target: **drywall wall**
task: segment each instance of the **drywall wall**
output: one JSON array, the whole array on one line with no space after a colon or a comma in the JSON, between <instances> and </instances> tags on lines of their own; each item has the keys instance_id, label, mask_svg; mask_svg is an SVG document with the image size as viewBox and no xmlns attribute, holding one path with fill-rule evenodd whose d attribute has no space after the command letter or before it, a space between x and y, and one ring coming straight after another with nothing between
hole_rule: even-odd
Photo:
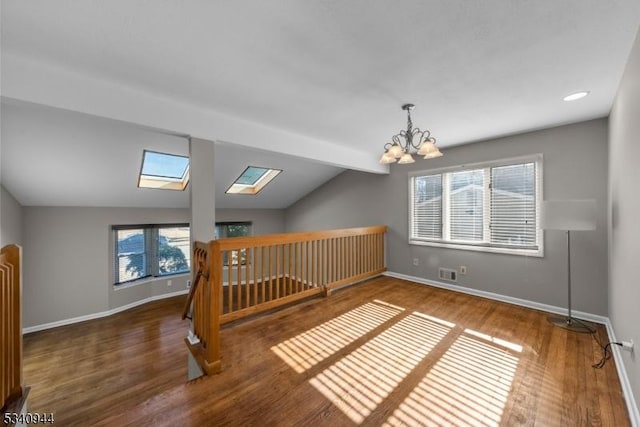
<instances>
[{"instance_id":1,"label":"drywall wall","mask_svg":"<svg viewBox=\"0 0 640 427\"><path fill-rule=\"evenodd\" d=\"M107 311L157 294L157 287L164 285L163 290L168 293L186 288L186 279L168 289L165 281L161 284L150 282L133 287L113 291L113 244L111 225L120 224L176 223L189 221L189 209L105 208L55 207L25 207L24 240L24 327L30 327Z\"/></svg>"},{"instance_id":2,"label":"drywall wall","mask_svg":"<svg viewBox=\"0 0 640 427\"><path fill-rule=\"evenodd\" d=\"M22 245L23 223L22 219L23 215L23 208L15 198L0 184L0 247L10 244L15 244Z\"/></svg>"},{"instance_id":3,"label":"drywall wall","mask_svg":"<svg viewBox=\"0 0 640 427\"><path fill-rule=\"evenodd\" d=\"M597 199L597 231L572 233L572 269L574 288L573 303L574 309L600 315L607 315L607 232L606 227L607 181L607 120L599 119L586 122L445 149L445 157L432 160L418 160L412 165L392 165L390 174L385 176L352 171L344 172L286 210L285 225L288 231L385 224L389 226L387 238L387 263L390 271L437 281L439 267L457 268L467 266L467 276L459 276L458 285L508 296L563 307L567 305L566 266L566 248L564 232L545 231L545 257L541 258L408 245L408 172L542 153L544 157L543 176L544 199ZM419 259L419 266L413 266L413 258Z\"/></svg>"},{"instance_id":4,"label":"drywall wall","mask_svg":"<svg viewBox=\"0 0 640 427\"><path fill-rule=\"evenodd\" d=\"M640 33L638 33L610 115L609 128L610 147L609 176L610 201L609 205L610 223L609 315L617 340L633 340L636 344L635 355L622 351L622 356L629 381L635 397L636 407L640 407L640 340L640 311L637 306L640 301L640 286L635 269L638 264L638 255L640 251L640 228L637 223L640 216L640 169L637 162L640 157L640 146L638 139L640 132L640 47Z\"/></svg>"},{"instance_id":5,"label":"drywall wall","mask_svg":"<svg viewBox=\"0 0 640 427\"><path fill-rule=\"evenodd\" d=\"M252 222L252 231L253 235L261 235L277 233L283 233L285 229L284 222L284 210L280 209L216 209L216 222L243 222L247 221Z\"/></svg>"},{"instance_id":6,"label":"drywall wall","mask_svg":"<svg viewBox=\"0 0 640 427\"><path fill-rule=\"evenodd\" d=\"M25 258L24 281L24 327L32 327L105 312L143 300L185 290L190 275L180 275L137 282L133 285L113 286L113 262L114 244L111 231L111 225L166 223L188 223L190 219L190 209L102 208L78 207L24 207L24 250ZM252 221L255 234L279 233L284 231L284 212L280 210L233 210L216 210L216 217L223 221Z\"/></svg>"}]
</instances>

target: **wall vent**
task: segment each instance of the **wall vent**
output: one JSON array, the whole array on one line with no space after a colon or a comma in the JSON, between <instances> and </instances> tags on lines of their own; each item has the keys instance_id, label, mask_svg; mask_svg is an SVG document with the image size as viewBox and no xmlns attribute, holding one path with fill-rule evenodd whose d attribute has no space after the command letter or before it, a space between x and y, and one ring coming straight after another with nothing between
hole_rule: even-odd
<instances>
[{"instance_id":1,"label":"wall vent","mask_svg":"<svg viewBox=\"0 0 640 427\"><path fill-rule=\"evenodd\" d=\"M439 279L444 280L456 282L457 280L457 271L452 269L440 268L439 269Z\"/></svg>"}]
</instances>

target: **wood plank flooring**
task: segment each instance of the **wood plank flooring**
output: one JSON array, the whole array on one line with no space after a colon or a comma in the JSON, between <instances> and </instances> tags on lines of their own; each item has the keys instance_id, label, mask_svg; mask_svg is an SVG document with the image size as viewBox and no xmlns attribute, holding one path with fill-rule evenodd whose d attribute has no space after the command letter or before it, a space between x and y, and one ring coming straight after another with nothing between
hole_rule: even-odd
<instances>
[{"instance_id":1,"label":"wood plank flooring","mask_svg":"<svg viewBox=\"0 0 640 427\"><path fill-rule=\"evenodd\" d=\"M111 317L27 335L25 339L25 379L32 390L29 403L31 412L55 412L56 425L143 426L260 426L449 425L630 426L613 359L601 371L590 366L601 358L601 349L591 335L568 332L546 322L547 313L385 277L381 277L336 292L330 298L314 298L280 311L229 324L222 329L222 374L186 383L185 322L179 320L184 297L154 302ZM597 324L597 337L607 343L605 328Z\"/></svg>"}]
</instances>

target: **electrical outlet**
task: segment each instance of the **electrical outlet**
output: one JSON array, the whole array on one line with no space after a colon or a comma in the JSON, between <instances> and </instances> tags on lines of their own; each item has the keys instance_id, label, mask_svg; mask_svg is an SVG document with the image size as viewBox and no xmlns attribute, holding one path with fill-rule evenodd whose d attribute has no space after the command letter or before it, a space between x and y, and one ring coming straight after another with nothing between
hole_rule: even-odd
<instances>
[{"instance_id":1,"label":"electrical outlet","mask_svg":"<svg viewBox=\"0 0 640 427\"><path fill-rule=\"evenodd\" d=\"M628 340L630 341L622 341L622 348L630 352L633 352L634 343L633 340Z\"/></svg>"},{"instance_id":2,"label":"electrical outlet","mask_svg":"<svg viewBox=\"0 0 640 427\"><path fill-rule=\"evenodd\" d=\"M191 284L192 284L191 280L187 280L186 284L186 288L189 289L191 288Z\"/></svg>"},{"instance_id":3,"label":"electrical outlet","mask_svg":"<svg viewBox=\"0 0 640 427\"><path fill-rule=\"evenodd\" d=\"M460 274L462 275L466 275L467 273L467 267L465 266L460 266L459 271L460 269Z\"/></svg>"},{"instance_id":4,"label":"electrical outlet","mask_svg":"<svg viewBox=\"0 0 640 427\"><path fill-rule=\"evenodd\" d=\"M167 281L167 286L170 287L172 286L172 280L170 279L168 280Z\"/></svg>"},{"instance_id":5,"label":"electrical outlet","mask_svg":"<svg viewBox=\"0 0 640 427\"><path fill-rule=\"evenodd\" d=\"M419 266L419 258L413 258L413 266Z\"/></svg>"}]
</instances>

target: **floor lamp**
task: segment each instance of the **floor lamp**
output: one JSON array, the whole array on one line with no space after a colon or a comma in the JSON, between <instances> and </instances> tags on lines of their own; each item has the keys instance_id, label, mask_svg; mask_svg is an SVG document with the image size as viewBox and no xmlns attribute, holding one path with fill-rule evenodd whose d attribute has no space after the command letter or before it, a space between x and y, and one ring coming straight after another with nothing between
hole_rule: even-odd
<instances>
[{"instance_id":1,"label":"floor lamp","mask_svg":"<svg viewBox=\"0 0 640 427\"><path fill-rule=\"evenodd\" d=\"M577 332L592 333L593 330L578 320L572 318L572 307L571 258L570 235L571 231L596 230L595 205L595 200L564 200L562 201L547 201L543 202L542 207L541 228L547 230L561 230L566 232L567 256L568 312L568 316L550 316L548 319L551 323L569 330Z\"/></svg>"}]
</instances>

